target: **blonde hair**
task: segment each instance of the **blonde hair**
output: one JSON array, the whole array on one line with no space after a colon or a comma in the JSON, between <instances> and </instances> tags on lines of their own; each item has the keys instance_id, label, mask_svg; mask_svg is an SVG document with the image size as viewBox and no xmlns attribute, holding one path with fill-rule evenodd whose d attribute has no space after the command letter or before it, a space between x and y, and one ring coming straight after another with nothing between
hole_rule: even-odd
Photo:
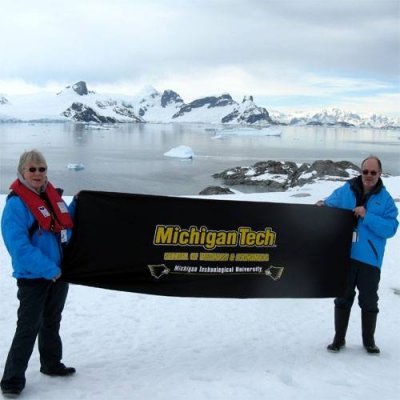
<instances>
[{"instance_id":1,"label":"blonde hair","mask_svg":"<svg viewBox=\"0 0 400 400\"><path fill-rule=\"evenodd\" d=\"M45 159L43 155L40 151L39 151L35 149L29 151L25 151L20 157L19 163L18 166L18 172L23 175L23 170L26 164L31 163L44 164L47 169L47 164Z\"/></svg>"}]
</instances>

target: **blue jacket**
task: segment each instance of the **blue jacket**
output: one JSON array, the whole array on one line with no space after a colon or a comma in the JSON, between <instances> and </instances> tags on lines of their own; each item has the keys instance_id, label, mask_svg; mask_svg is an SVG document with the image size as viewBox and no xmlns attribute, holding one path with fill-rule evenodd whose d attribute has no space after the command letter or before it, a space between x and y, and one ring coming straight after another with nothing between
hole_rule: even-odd
<instances>
[{"instance_id":1,"label":"blue jacket","mask_svg":"<svg viewBox=\"0 0 400 400\"><path fill-rule=\"evenodd\" d=\"M347 182L341 187L337 189L324 201L327 206L345 209L352 210L357 206L362 205L366 208L366 213L364 218L360 218L356 221L355 232L357 240L352 242L351 253L351 258L376 267L381 268L387 239L395 235L399 223L397 220L398 210L392 198L380 180L375 190L363 200L361 199L362 195L362 185L361 178L357 177Z\"/></svg>"},{"instance_id":2,"label":"blue jacket","mask_svg":"<svg viewBox=\"0 0 400 400\"><path fill-rule=\"evenodd\" d=\"M16 194L7 199L3 212L1 222L1 227L3 239L7 249L11 257L13 269L13 276L18 279L21 278L31 279L42 278L51 280L61 272L60 268L62 257L62 251L60 235L38 228L30 236L29 229L35 221L34 217L23 201ZM70 214L72 215L75 208L75 201L73 201L69 207ZM69 239L71 235L71 229L67 233Z\"/></svg>"}]
</instances>

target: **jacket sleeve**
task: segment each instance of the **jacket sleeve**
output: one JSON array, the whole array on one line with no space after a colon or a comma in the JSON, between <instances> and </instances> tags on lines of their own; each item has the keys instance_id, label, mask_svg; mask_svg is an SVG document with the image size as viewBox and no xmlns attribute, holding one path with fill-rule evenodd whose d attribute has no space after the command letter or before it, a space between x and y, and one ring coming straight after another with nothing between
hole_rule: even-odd
<instances>
[{"instance_id":1,"label":"jacket sleeve","mask_svg":"<svg viewBox=\"0 0 400 400\"><path fill-rule=\"evenodd\" d=\"M40 277L51 280L60 273L60 267L37 247L32 244L29 235L29 228L34 220L28 209L19 198L16 196L8 199L4 208L1 222L2 236L7 249L11 257L15 277L28 277L31 275L34 277Z\"/></svg>"},{"instance_id":2,"label":"jacket sleeve","mask_svg":"<svg viewBox=\"0 0 400 400\"><path fill-rule=\"evenodd\" d=\"M353 197L349 195L350 189L349 183L345 183L344 185L334 190L331 195L330 195L323 201L326 206L344 209L352 209L352 206L349 205L350 199Z\"/></svg>"},{"instance_id":3,"label":"jacket sleeve","mask_svg":"<svg viewBox=\"0 0 400 400\"><path fill-rule=\"evenodd\" d=\"M383 238L387 239L393 237L396 233L399 223L397 219L398 214L398 210L392 198L388 197L386 200L384 207L384 211L382 215L377 215L372 212L368 211L368 208L362 223L377 235Z\"/></svg>"}]
</instances>

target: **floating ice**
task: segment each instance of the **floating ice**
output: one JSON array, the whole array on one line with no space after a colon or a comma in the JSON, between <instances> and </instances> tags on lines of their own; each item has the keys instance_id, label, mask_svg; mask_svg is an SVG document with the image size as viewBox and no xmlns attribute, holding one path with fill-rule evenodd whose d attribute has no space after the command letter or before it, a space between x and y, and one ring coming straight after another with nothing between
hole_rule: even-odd
<instances>
[{"instance_id":1,"label":"floating ice","mask_svg":"<svg viewBox=\"0 0 400 400\"><path fill-rule=\"evenodd\" d=\"M69 163L67 166L68 169L75 170L83 170L85 168L84 164L78 163Z\"/></svg>"},{"instance_id":2,"label":"floating ice","mask_svg":"<svg viewBox=\"0 0 400 400\"><path fill-rule=\"evenodd\" d=\"M194 158L194 154L193 150L189 147L184 145L180 145L180 146L172 148L168 152L164 153L164 156L178 158L188 159L192 159Z\"/></svg>"},{"instance_id":3,"label":"floating ice","mask_svg":"<svg viewBox=\"0 0 400 400\"><path fill-rule=\"evenodd\" d=\"M268 128L248 127L236 127L234 128L227 128L219 130L218 133L220 135L227 135L248 136L282 136L282 131L277 128L266 127Z\"/></svg>"}]
</instances>

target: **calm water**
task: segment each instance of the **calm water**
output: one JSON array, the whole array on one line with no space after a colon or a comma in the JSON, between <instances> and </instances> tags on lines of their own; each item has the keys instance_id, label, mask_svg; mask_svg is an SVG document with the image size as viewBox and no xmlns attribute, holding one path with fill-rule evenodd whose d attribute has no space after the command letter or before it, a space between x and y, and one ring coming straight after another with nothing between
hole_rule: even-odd
<instances>
[{"instance_id":1,"label":"calm water","mask_svg":"<svg viewBox=\"0 0 400 400\"><path fill-rule=\"evenodd\" d=\"M208 186L222 183L212 178L211 174L236 166L247 166L259 161L268 159L301 162L311 162L318 159L347 160L359 164L362 159L372 153L381 157L385 171L394 175L400 175L400 131L385 131L364 129L309 127L281 127L282 133L281 137L265 136L243 136L231 135L218 138L208 125L156 124L122 124L107 130L86 129L84 125L68 123L36 124L4 124L0 125L0 193L7 193L9 184L15 179L17 164L20 154L25 150L37 148L43 152L49 165L49 178L56 185L64 188L67 195L71 195L83 189L155 194L184 195L196 194ZM171 159L162 154L179 145L188 145L194 150L196 157L192 160ZM66 167L70 163L83 163L86 169L80 171L70 170ZM256 187L235 187L244 192L256 191Z\"/></svg>"}]
</instances>

